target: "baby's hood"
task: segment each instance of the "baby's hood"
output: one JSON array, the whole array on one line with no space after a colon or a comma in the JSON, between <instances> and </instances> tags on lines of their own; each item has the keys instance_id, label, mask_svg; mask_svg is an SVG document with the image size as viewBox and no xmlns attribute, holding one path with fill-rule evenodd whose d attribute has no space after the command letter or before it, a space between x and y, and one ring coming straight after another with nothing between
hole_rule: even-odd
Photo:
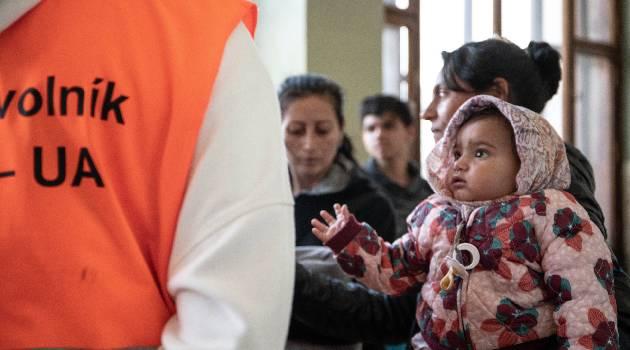
<instances>
[{"instance_id":1,"label":"baby's hood","mask_svg":"<svg viewBox=\"0 0 630 350\"><path fill-rule=\"evenodd\" d=\"M518 195L535 192L545 189L555 189L564 190L568 188L570 183L570 169L563 141L546 119L538 114L523 107L513 105L495 97L486 95L478 95L467 100L457 111L447 126L443 137L438 142L427 158L428 182L436 193L452 198L452 194L447 187L447 173L453 158L451 156L455 141L456 134L466 120L475 112L494 105L508 120L514 131L516 148L520 161L520 167L516 178Z\"/></svg>"}]
</instances>

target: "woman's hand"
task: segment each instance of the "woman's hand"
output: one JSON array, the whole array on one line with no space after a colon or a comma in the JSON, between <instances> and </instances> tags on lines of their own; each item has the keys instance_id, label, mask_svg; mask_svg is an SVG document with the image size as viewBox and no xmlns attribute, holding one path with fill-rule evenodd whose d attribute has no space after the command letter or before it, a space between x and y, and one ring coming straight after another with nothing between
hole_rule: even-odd
<instances>
[{"instance_id":1,"label":"woman's hand","mask_svg":"<svg viewBox=\"0 0 630 350\"><path fill-rule=\"evenodd\" d=\"M311 221L313 234L324 243L325 243L335 235L337 234L351 216L351 214L348 209L347 205L341 205L337 203L333 206L335 212L336 218L326 211L324 210L320 211L320 214L326 223L324 223L317 219L312 219Z\"/></svg>"}]
</instances>

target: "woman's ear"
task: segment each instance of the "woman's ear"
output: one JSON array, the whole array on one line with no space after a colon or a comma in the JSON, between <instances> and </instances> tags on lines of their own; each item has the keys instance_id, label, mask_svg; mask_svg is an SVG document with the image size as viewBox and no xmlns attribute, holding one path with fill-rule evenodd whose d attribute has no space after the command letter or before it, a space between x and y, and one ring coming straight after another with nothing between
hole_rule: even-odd
<instances>
[{"instance_id":1,"label":"woman's ear","mask_svg":"<svg viewBox=\"0 0 630 350\"><path fill-rule=\"evenodd\" d=\"M498 77L493 80L493 85L485 92L493 96L501 99L505 101L509 101L510 91L509 83L506 79L501 77Z\"/></svg>"}]
</instances>

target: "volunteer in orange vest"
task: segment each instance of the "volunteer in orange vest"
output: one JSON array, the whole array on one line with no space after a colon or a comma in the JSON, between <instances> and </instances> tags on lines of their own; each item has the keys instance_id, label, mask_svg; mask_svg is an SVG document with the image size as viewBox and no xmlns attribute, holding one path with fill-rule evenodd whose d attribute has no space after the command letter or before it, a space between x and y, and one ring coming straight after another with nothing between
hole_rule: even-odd
<instances>
[{"instance_id":1,"label":"volunteer in orange vest","mask_svg":"<svg viewBox=\"0 0 630 350\"><path fill-rule=\"evenodd\" d=\"M272 84L256 53L251 36L256 23L256 7L242 0L200 1L22 1L0 0L0 267L0 348L70 347L75 348L111 348L161 345L167 348L282 349L286 338L294 273L292 201L281 134L279 109Z\"/></svg>"}]
</instances>

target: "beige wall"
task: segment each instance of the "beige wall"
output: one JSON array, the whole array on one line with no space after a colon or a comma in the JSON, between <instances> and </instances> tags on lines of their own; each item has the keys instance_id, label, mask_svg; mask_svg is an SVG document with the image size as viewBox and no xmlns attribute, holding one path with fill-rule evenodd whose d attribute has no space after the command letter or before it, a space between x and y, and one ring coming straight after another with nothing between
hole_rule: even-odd
<instances>
[{"instance_id":1,"label":"beige wall","mask_svg":"<svg viewBox=\"0 0 630 350\"><path fill-rule=\"evenodd\" d=\"M324 74L336 81L344 88L346 98L345 103L346 131L352 140L358 161L366 160L366 154L362 146L358 116L358 107L362 98L368 95L380 92L382 88L381 59L381 37L383 18L383 0L312 0L307 2L307 71Z\"/></svg>"}]
</instances>

